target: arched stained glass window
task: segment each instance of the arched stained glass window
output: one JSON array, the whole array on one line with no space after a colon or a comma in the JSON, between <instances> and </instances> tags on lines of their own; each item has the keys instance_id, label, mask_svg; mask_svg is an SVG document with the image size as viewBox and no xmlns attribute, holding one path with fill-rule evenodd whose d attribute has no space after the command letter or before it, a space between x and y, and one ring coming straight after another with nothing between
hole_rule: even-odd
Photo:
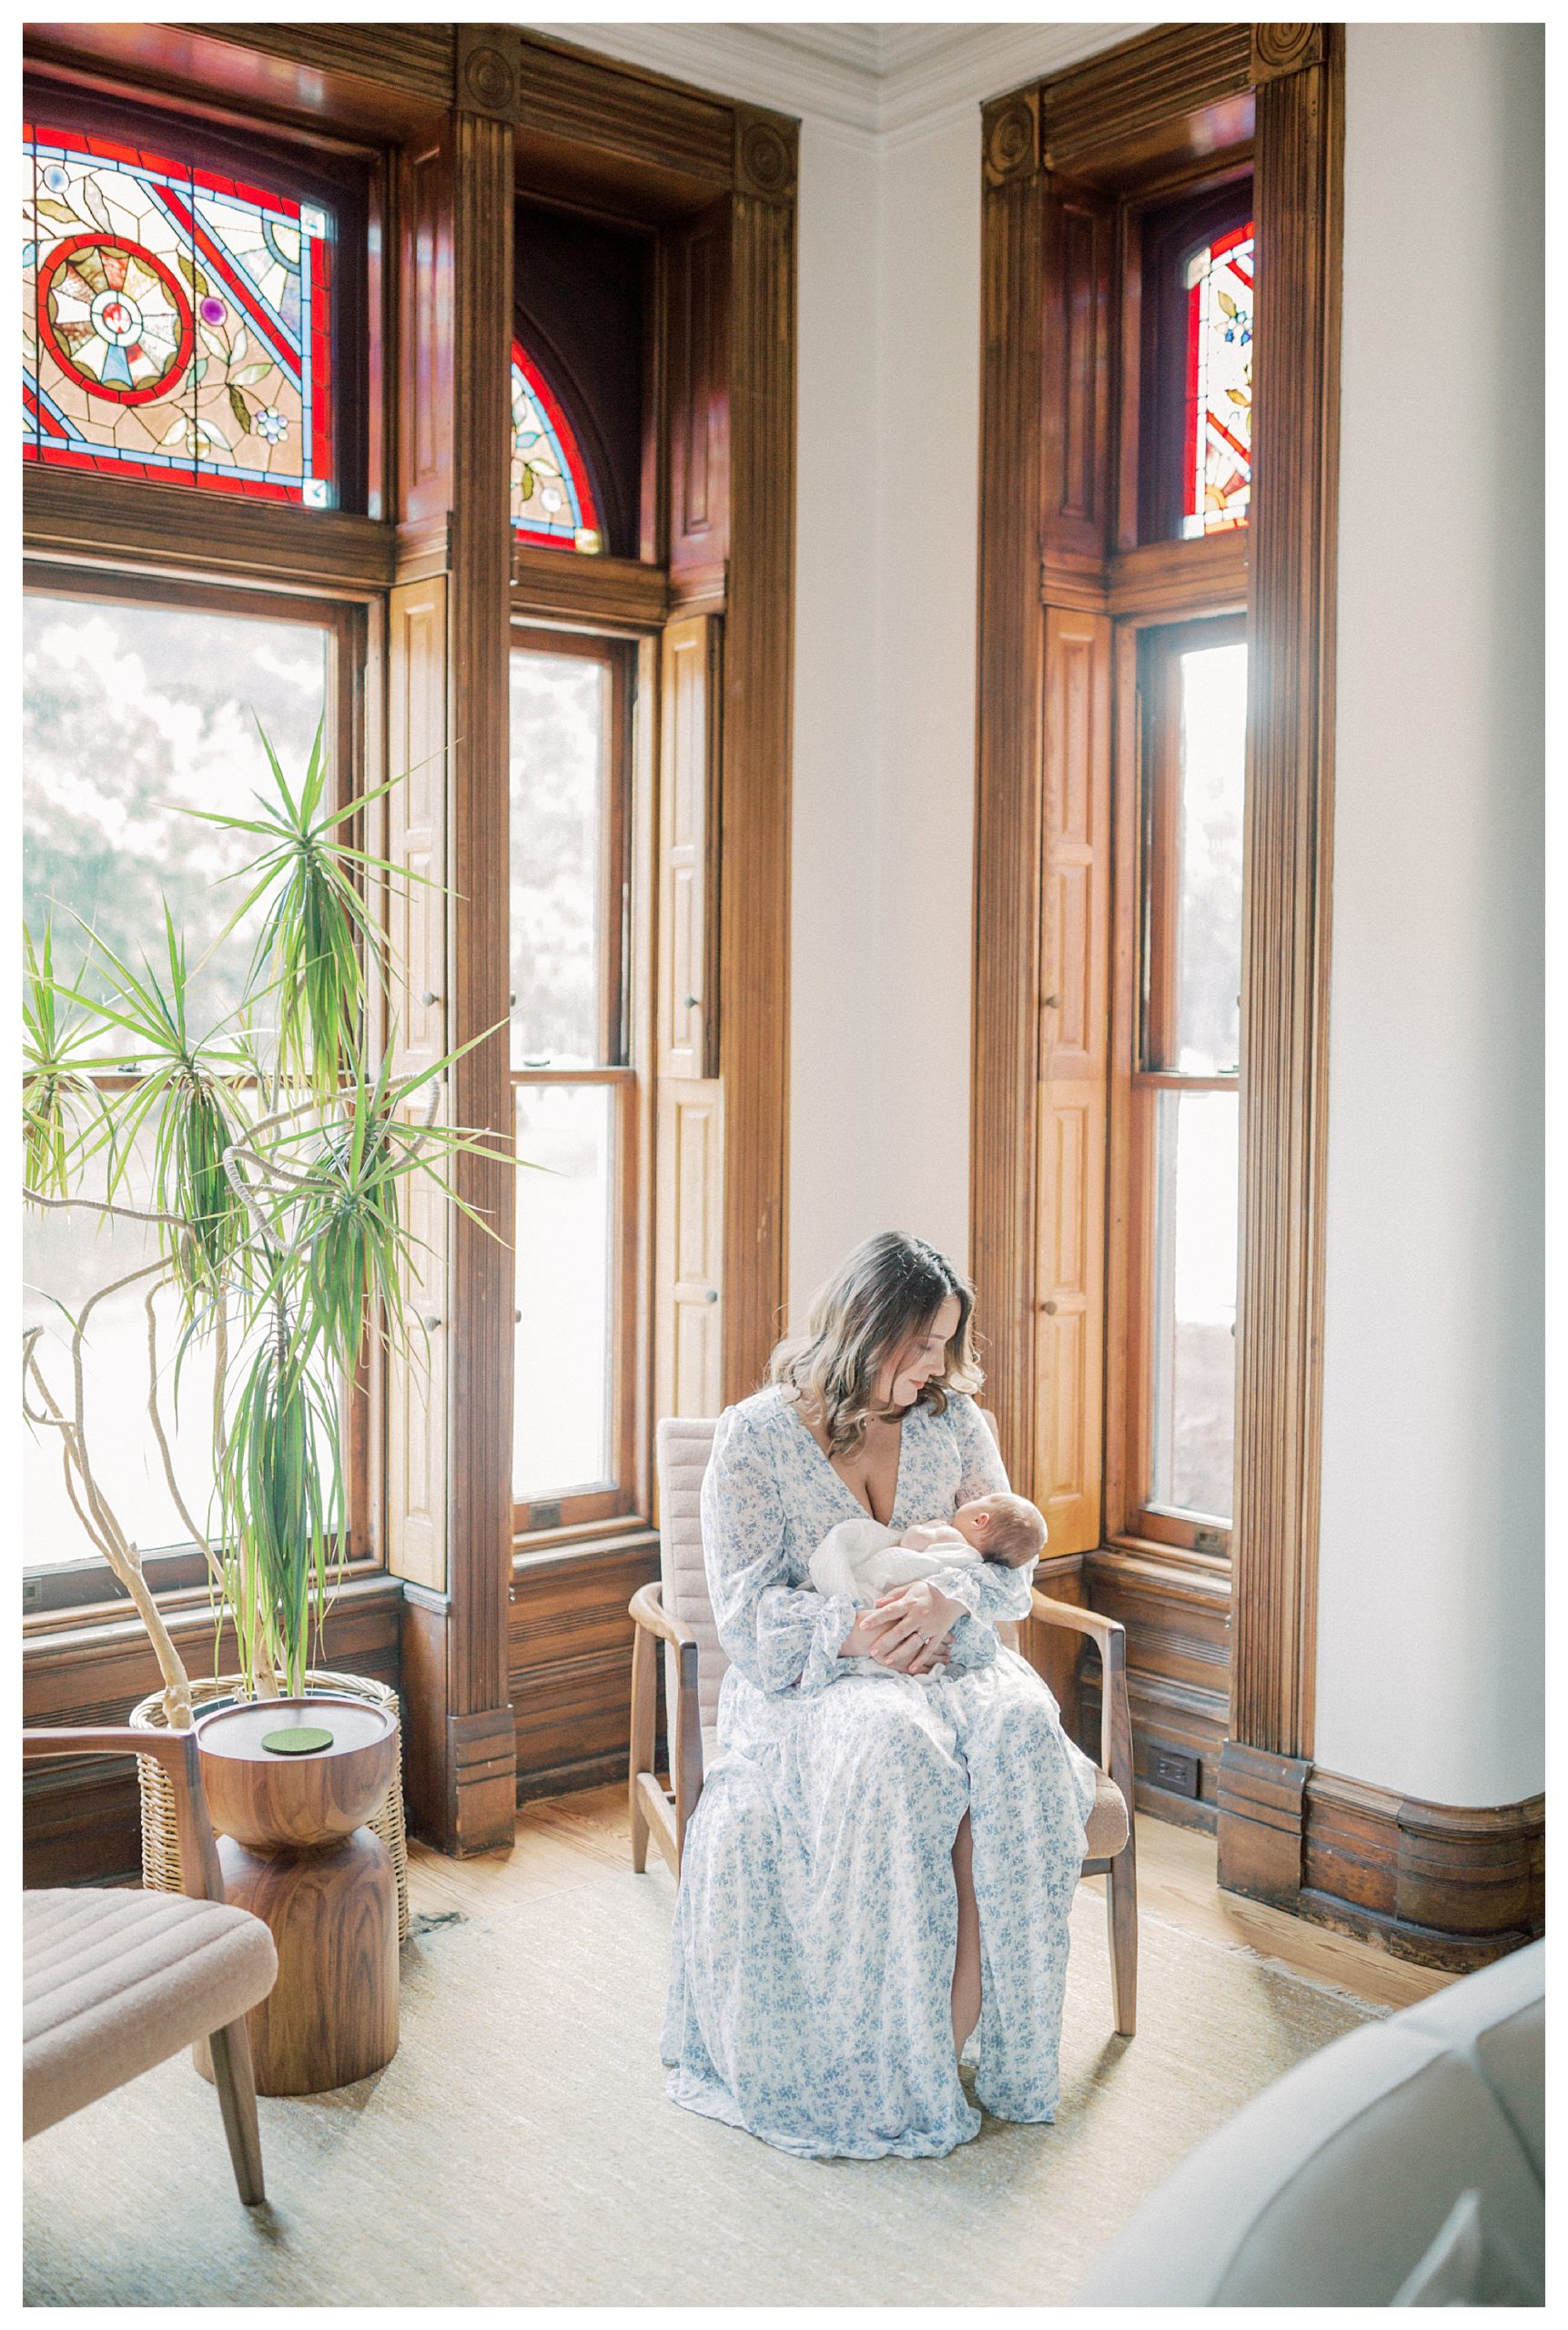
<instances>
[{"instance_id":1,"label":"arched stained glass window","mask_svg":"<svg viewBox=\"0 0 1568 2330\"><path fill-rule=\"evenodd\" d=\"M511 512L518 538L595 553L602 548L602 539L597 505L589 475L571 424L554 394L516 339L511 349Z\"/></svg>"},{"instance_id":2,"label":"arched stained glass window","mask_svg":"<svg viewBox=\"0 0 1568 2330\"><path fill-rule=\"evenodd\" d=\"M25 459L327 508L337 500L332 421L331 262L335 219L328 208L98 135L25 124L24 213Z\"/></svg>"},{"instance_id":3,"label":"arched stained glass window","mask_svg":"<svg viewBox=\"0 0 1568 2330\"><path fill-rule=\"evenodd\" d=\"M1187 265L1186 370L1183 536L1194 537L1244 523L1249 511L1251 467L1251 353L1255 234L1250 219L1197 251Z\"/></svg>"}]
</instances>

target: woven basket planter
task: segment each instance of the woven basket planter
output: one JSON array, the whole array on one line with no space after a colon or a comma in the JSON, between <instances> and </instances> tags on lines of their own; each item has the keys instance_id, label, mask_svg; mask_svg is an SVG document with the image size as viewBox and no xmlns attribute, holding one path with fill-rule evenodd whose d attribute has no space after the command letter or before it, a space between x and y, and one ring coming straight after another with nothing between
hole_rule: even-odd
<instances>
[{"instance_id":1,"label":"woven basket planter","mask_svg":"<svg viewBox=\"0 0 1568 2330\"><path fill-rule=\"evenodd\" d=\"M144 1886L148 1889L179 1893L183 1887L173 1787L163 1767L150 1758L138 1758ZM409 1931L408 1867L401 1781L400 1727L394 1778L381 1807L369 1824L390 1854L397 1883L400 1942L407 1940ZM359 1698L399 1715L399 1699L393 1688L371 1679L329 1670L308 1670L305 1678L306 1692L335 1693ZM217 1701L246 1696L242 1678L233 1677L191 1681L193 1710L199 1717L204 1708ZM161 1690L138 1703L128 1718L133 1727L163 1730L167 1724Z\"/></svg>"}]
</instances>

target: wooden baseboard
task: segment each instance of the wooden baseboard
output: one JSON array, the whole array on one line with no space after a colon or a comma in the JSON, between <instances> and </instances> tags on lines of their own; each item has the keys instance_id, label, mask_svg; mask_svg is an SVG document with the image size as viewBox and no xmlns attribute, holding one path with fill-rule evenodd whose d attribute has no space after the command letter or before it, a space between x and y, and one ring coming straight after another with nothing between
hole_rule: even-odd
<instances>
[{"instance_id":1,"label":"wooden baseboard","mask_svg":"<svg viewBox=\"0 0 1568 2330\"><path fill-rule=\"evenodd\" d=\"M1301 1882L1305 1784L1311 1767L1304 1759L1279 1755L1228 1738L1221 1754L1217 1797L1218 1879L1221 1888L1289 1910L1295 1910Z\"/></svg>"},{"instance_id":2,"label":"wooden baseboard","mask_svg":"<svg viewBox=\"0 0 1568 2330\"><path fill-rule=\"evenodd\" d=\"M1457 1971L1470 1970L1525 1944L1544 1931L1544 1796L1536 1796L1514 1805L1481 1808L1444 1807L1314 1768L1306 1784L1306 1813L1299 1913L1313 1921L1378 1941L1397 1958Z\"/></svg>"},{"instance_id":3,"label":"wooden baseboard","mask_svg":"<svg viewBox=\"0 0 1568 2330\"><path fill-rule=\"evenodd\" d=\"M592 1788L628 1778L629 1755L624 1746L620 1752L583 1758L548 1768L518 1773L515 1798L518 1806L534 1800ZM656 1761L663 1765L664 1746L661 1737Z\"/></svg>"}]
</instances>

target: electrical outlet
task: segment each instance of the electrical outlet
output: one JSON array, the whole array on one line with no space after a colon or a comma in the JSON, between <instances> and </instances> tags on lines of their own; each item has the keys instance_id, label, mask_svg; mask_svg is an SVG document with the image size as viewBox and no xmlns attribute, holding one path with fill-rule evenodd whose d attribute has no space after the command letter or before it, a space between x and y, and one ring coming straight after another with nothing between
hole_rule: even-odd
<instances>
[{"instance_id":1,"label":"electrical outlet","mask_svg":"<svg viewBox=\"0 0 1568 2330\"><path fill-rule=\"evenodd\" d=\"M1148 1747L1148 1777L1150 1784L1170 1793L1196 1799L1199 1792L1199 1763L1197 1757L1151 1742Z\"/></svg>"}]
</instances>

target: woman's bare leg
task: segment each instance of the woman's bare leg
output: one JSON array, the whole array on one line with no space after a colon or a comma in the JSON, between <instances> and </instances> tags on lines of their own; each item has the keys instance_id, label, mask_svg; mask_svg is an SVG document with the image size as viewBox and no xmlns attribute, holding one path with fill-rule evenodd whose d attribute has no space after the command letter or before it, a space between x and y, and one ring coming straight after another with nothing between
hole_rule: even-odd
<instances>
[{"instance_id":1,"label":"woman's bare leg","mask_svg":"<svg viewBox=\"0 0 1568 2330\"><path fill-rule=\"evenodd\" d=\"M957 1891L957 1937L952 1991L952 2018L956 2051L959 2053L978 2022L981 2008L981 1969L979 1917L973 1879L971 1820L966 1810L957 1830L952 1855Z\"/></svg>"}]
</instances>

